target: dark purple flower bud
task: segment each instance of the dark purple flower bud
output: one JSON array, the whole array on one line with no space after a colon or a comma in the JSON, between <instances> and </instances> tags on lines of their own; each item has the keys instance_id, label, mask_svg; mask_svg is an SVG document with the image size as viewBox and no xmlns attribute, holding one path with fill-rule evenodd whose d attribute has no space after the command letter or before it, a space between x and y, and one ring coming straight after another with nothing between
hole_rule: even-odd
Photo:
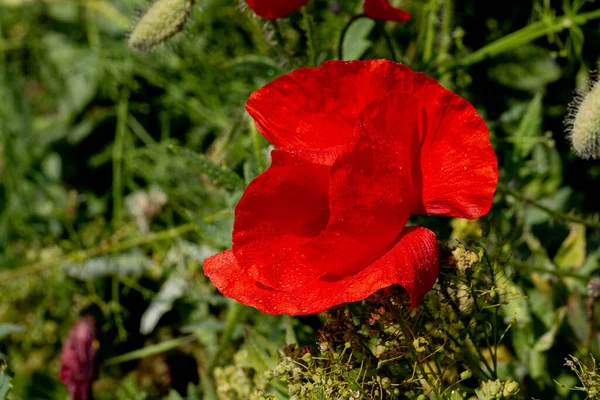
<instances>
[{"instance_id":1,"label":"dark purple flower bud","mask_svg":"<svg viewBox=\"0 0 600 400\"><path fill-rule=\"evenodd\" d=\"M66 341L64 342L61 357L60 381L67 386L69 393L73 400L91 400L91 388L93 381L97 378L96 357L96 350L97 346L96 337L96 320L91 316L84 316L75 322Z\"/></svg>"}]
</instances>

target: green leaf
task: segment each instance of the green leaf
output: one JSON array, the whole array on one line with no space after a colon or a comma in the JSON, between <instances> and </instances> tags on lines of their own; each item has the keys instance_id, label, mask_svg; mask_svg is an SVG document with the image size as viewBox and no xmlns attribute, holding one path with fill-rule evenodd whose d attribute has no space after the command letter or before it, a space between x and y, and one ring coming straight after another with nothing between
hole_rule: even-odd
<instances>
[{"instance_id":1,"label":"green leaf","mask_svg":"<svg viewBox=\"0 0 600 400\"><path fill-rule=\"evenodd\" d=\"M579 290L575 289L570 295L567 301L567 320L576 338L581 341L586 341L590 327L586 313L583 298Z\"/></svg>"},{"instance_id":2,"label":"green leaf","mask_svg":"<svg viewBox=\"0 0 600 400\"><path fill-rule=\"evenodd\" d=\"M566 314L567 308L565 305L557 310L556 318L550 329L543 335L539 338L533 347L533 351L543 352L549 350L554 344L556 336L563 323Z\"/></svg>"},{"instance_id":3,"label":"green leaf","mask_svg":"<svg viewBox=\"0 0 600 400\"><path fill-rule=\"evenodd\" d=\"M532 45L526 45L503 55L502 59L507 60L489 68L488 75L490 78L503 85L510 88L531 92L537 92L542 90L546 85L559 79L562 71L548 50Z\"/></svg>"},{"instance_id":4,"label":"green leaf","mask_svg":"<svg viewBox=\"0 0 600 400\"><path fill-rule=\"evenodd\" d=\"M563 187L549 196L538 200L538 203L553 210L563 211L566 204L574 191L568 187ZM548 213L532 206L528 206L527 211L524 216L525 224L528 225L534 225L543 223L548 221L550 217Z\"/></svg>"},{"instance_id":5,"label":"green leaf","mask_svg":"<svg viewBox=\"0 0 600 400\"><path fill-rule=\"evenodd\" d=\"M25 327L24 327L20 325L5 323L6 324L0 324L0 341L2 340L11 334L25 331Z\"/></svg>"},{"instance_id":6,"label":"green leaf","mask_svg":"<svg viewBox=\"0 0 600 400\"><path fill-rule=\"evenodd\" d=\"M586 230L584 225L576 224L570 224L570 231L567 237L562 244L554 258L554 264L560 268L565 269L577 269L581 267L585 261L586 257Z\"/></svg>"},{"instance_id":7,"label":"green leaf","mask_svg":"<svg viewBox=\"0 0 600 400\"><path fill-rule=\"evenodd\" d=\"M514 135L514 142L516 149L516 153L522 158L527 157L536 143L538 143L537 139L540 135L541 131L542 115L542 96L541 92L538 92L531 101L526 111L524 116L519 125L518 129Z\"/></svg>"},{"instance_id":8,"label":"green leaf","mask_svg":"<svg viewBox=\"0 0 600 400\"><path fill-rule=\"evenodd\" d=\"M350 26L346 32L342 45L342 54L344 60L358 60L365 53L372 43L367 38L375 26L375 21L365 18L360 18L350 25Z\"/></svg>"},{"instance_id":9,"label":"green leaf","mask_svg":"<svg viewBox=\"0 0 600 400\"><path fill-rule=\"evenodd\" d=\"M12 379L6 372L6 367L4 366L0 366L0 400L6 400L8 399L8 395L12 388L12 382L11 384Z\"/></svg>"},{"instance_id":10,"label":"green leaf","mask_svg":"<svg viewBox=\"0 0 600 400\"><path fill-rule=\"evenodd\" d=\"M152 332L163 315L172 309L172 307L175 301L184 295L189 285L190 281L187 277L180 274L173 273L161 287L158 293L153 299L141 318L140 327L140 333L146 335Z\"/></svg>"},{"instance_id":11,"label":"green leaf","mask_svg":"<svg viewBox=\"0 0 600 400\"><path fill-rule=\"evenodd\" d=\"M196 166L199 171L211 179L212 179L215 184L235 189L245 189L245 184L241 177L230 169L224 166L219 166L204 156L178 146L170 145L169 148L173 153L182 157L192 164Z\"/></svg>"},{"instance_id":12,"label":"green leaf","mask_svg":"<svg viewBox=\"0 0 600 400\"><path fill-rule=\"evenodd\" d=\"M73 278L83 280L91 280L114 276L128 277L140 275L151 267L152 262L138 247L131 250L120 254L112 255L105 255L89 259L83 262L76 263L70 262L63 265L66 274Z\"/></svg>"}]
</instances>

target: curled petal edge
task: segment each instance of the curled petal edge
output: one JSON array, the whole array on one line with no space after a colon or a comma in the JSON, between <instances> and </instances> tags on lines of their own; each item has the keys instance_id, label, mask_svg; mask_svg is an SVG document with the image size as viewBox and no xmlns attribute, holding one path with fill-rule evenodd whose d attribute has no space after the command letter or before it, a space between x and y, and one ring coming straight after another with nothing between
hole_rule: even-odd
<instances>
[{"instance_id":1,"label":"curled petal edge","mask_svg":"<svg viewBox=\"0 0 600 400\"><path fill-rule=\"evenodd\" d=\"M380 258L356 274L338 280L328 281L324 278L317 279L303 287L292 291L286 292L267 287L258 283L240 268L231 250L226 251L206 259L204 263L204 272L223 294L243 304L254 307L262 312L270 314L306 315L322 312L335 305L362 300L380 289L396 284L401 285L409 294L412 308L417 306L436 281L439 271L437 240L434 233L423 227L407 227L393 248Z\"/></svg>"}]
</instances>

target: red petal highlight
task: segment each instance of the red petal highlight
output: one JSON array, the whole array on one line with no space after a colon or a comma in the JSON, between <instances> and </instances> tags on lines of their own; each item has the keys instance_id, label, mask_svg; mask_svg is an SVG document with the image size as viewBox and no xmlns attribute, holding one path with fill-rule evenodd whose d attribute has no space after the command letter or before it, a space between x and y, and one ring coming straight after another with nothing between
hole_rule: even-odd
<instances>
[{"instance_id":1,"label":"red petal highlight","mask_svg":"<svg viewBox=\"0 0 600 400\"><path fill-rule=\"evenodd\" d=\"M224 295L269 314L303 315L321 312L335 305L362 300L380 289L396 284L403 286L411 297L411 307L418 305L426 293L430 290L438 276L438 250L435 235L430 231L421 227L408 227L391 250L356 274L347 276L339 280L327 281L317 279L294 291L277 291L264 286L252 279L243 268L239 267L233 252L229 250L204 260L204 272Z\"/></svg>"},{"instance_id":2,"label":"red petal highlight","mask_svg":"<svg viewBox=\"0 0 600 400\"><path fill-rule=\"evenodd\" d=\"M415 200L412 181L413 154L418 152L420 134L414 116L419 110L415 103L400 95L388 95L383 99L368 106L361 115L354 139L333 164L329 178L329 220L325 228L321 219L305 233L293 229L294 234L290 236L290 225L299 220L305 225L311 217L309 202L319 199L315 209L322 210L323 193L316 197L307 197L308 190L303 182L310 182L315 172L309 171L307 161L298 160L284 168L279 159L274 159L274 168L257 179L246 192L237 206L233 238L233 253L240 264L247 269L250 276L266 286L288 291L294 290L317 278L335 279L355 273L385 253L396 241L403 229ZM323 175L314 178L319 182L311 190L323 190ZM323 173L326 167L322 166L317 168ZM319 229L324 229L317 235L313 235ZM281 182L294 187L281 186Z\"/></svg>"},{"instance_id":3,"label":"red petal highlight","mask_svg":"<svg viewBox=\"0 0 600 400\"><path fill-rule=\"evenodd\" d=\"M363 8L364 14L373 19L384 21L391 21L402 22L406 21L410 19L410 13L398 8L391 6L389 0L365 0Z\"/></svg>"},{"instance_id":4,"label":"red petal highlight","mask_svg":"<svg viewBox=\"0 0 600 400\"><path fill-rule=\"evenodd\" d=\"M359 114L370 103L381 98L390 91L402 89L408 92L413 91L417 84L428 79L422 74L416 74L404 65L386 60L370 60L366 61L329 61L317 68L302 68L280 77L254 92L250 97L245 107L255 121L257 127L263 136L278 148L325 148L347 145L353 134Z\"/></svg>"},{"instance_id":5,"label":"red petal highlight","mask_svg":"<svg viewBox=\"0 0 600 400\"><path fill-rule=\"evenodd\" d=\"M275 19L284 17L303 6L307 4L310 0L246 0L246 2L253 11L260 16L267 19Z\"/></svg>"},{"instance_id":6,"label":"red petal highlight","mask_svg":"<svg viewBox=\"0 0 600 400\"><path fill-rule=\"evenodd\" d=\"M424 213L473 219L486 214L491 207L498 180L497 160L489 139L489 133L484 121L469 102L460 96L447 90L430 78L428 84L422 86L416 94L424 108L422 115L423 136L421 149L422 205L413 210L413 214Z\"/></svg>"}]
</instances>

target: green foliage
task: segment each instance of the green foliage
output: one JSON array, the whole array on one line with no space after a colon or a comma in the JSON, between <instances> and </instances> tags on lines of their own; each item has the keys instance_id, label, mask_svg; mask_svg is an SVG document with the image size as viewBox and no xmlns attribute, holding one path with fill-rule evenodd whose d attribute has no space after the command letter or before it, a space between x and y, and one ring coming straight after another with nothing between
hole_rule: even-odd
<instances>
[{"instance_id":1,"label":"green foliage","mask_svg":"<svg viewBox=\"0 0 600 400\"><path fill-rule=\"evenodd\" d=\"M7 400L10 392L12 388L12 382L11 384L12 379L7 372L6 365L2 363L0 366L0 400Z\"/></svg>"},{"instance_id":2,"label":"green foliage","mask_svg":"<svg viewBox=\"0 0 600 400\"><path fill-rule=\"evenodd\" d=\"M414 16L408 23L376 23L359 15L363 1L311 1L307 9L276 21L259 20L241 1L51 0L7 0L0 2L0 365L0 400L8 394L16 399L65 399L67 390L58 382L59 356L64 338L79 315L90 313L98 320L100 375L93 392L97 399L158 399L417 398L596 398L599 388L593 358L600 358L600 283L600 212L596 190L600 165L575 159L564 133L563 120L573 89L581 86L579 77L598 62L597 0L521 2L435 1L402 3ZM233 210L245 186L270 163L269 145L258 133L243 108L250 92L290 70L336 58L341 53L344 59L391 57L431 76L470 100L486 120L499 160L501 181L491 213L478 221L413 218L436 232L441 244L442 275L421 306L410 311L405 293L393 287L359 303L339 306L322 315L299 318L266 316L222 297L202 273L203 259L230 246ZM155 10L163 6L177 7L170 20ZM147 53L130 51L130 46L156 49ZM177 40L166 40L180 30Z\"/></svg>"}]
</instances>

